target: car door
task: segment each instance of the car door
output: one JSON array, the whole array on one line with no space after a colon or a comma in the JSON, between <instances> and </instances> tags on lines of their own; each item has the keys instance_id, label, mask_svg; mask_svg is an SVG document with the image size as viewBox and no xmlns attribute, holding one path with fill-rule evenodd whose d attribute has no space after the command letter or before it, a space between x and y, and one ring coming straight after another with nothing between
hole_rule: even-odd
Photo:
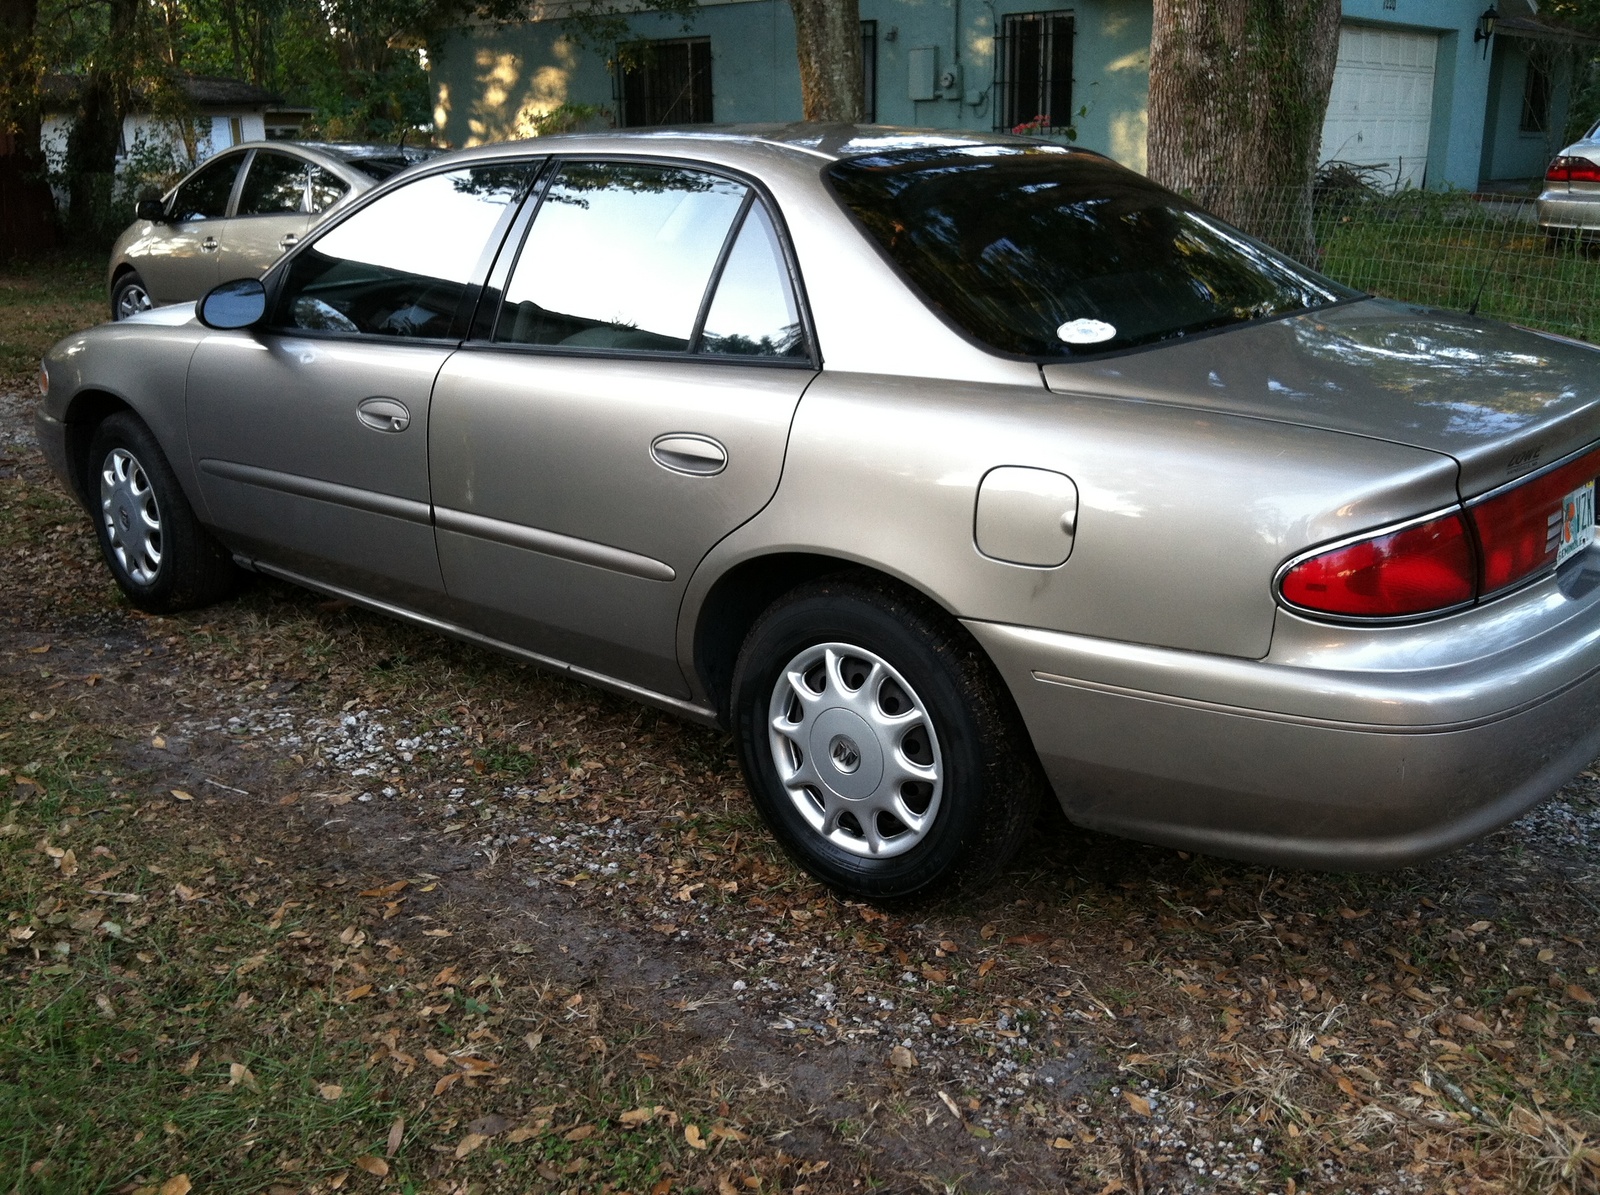
<instances>
[{"instance_id":1,"label":"car door","mask_svg":"<svg viewBox=\"0 0 1600 1195\"><path fill-rule=\"evenodd\" d=\"M166 219L159 229L159 236L141 250L136 266L147 286L153 302L158 305L196 300L218 282L218 254L221 230L229 208L239 170L248 151L222 153L184 180L176 189L166 205Z\"/></svg>"},{"instance_id":2,"label":"car door","mask_svg":"<svg viewBox=\"0 0 1600 1195\"><path fill-rule=\"evenodd\" d=\"M679 164L566 160L551 173L504 285L497 317L443 367L435 389L429 439L437 538L446 591L464 607L460 617L481 632L585 669L671 696L688 693L675 653L676 619L684 588L697 563L718 540L761 509L778 485L792 412L816 370L792 268L774 211L749 181Z\"/></svg>"},{"instance_id":3,"label":"car door","mask_svg":"<svg viewBox=\"0 0 1600 1195\"><path fill-rule=\"evenodd\" d=\"M271 569L412 607L428 608L443 596L431 525L427 446L430 395L436 375L459 341L493 251L497 248L534 168L521 163L455 169L424 175L376 199L318 233L272 280L272 309L262 329L214 333L201 342L191 362L187 386L190 444L209 516L245 552Z\"/></svg>"},{"instance_id":4,"label":"car door","mask_svg":"<svg viewBox=\"0 0 1600 1195\"><path fill-rule=\"evenodd\" d=\"M233 216L221 223L218 281L260 276L305 233L311 219L308 204L308 161L280 150L255 149L247 162Z\"/></svg>"}]
</instances>

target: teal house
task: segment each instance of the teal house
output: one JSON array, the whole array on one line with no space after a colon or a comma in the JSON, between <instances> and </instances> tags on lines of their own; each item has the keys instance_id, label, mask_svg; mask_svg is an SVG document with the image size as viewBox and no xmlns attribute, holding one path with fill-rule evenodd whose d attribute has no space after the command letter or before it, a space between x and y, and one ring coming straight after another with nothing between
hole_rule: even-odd
<instances>
[{"instance_id":1,"label":"teal house","mask_svg":"<svg viewBox=\"0 0 1600 1195\"><path fill-rule=\"evenodd\" d=\"M1418 0L1344 0L1338 63L1323 136L1322 157L1377 168L1393 185L1474 188L1537 178L1563 142L1571 80L1593 47L1542 20L1533 0ZM564 104L618 128L696 122L791 121L801 114L793 15L786 0L704 0L689 21L653 13L632 14L628 67L614 67L615 55L570 37L561 0L544 0L524 23L468 25L434 45L430 60L437 141L456 147L531 135ZM1066 136L1140 171L1145 166L1151 0L860 0L864 91L869 122L895 125L974 130L1009 130L1023 125L1049 136Z\"/></svg>"}]
</instances>

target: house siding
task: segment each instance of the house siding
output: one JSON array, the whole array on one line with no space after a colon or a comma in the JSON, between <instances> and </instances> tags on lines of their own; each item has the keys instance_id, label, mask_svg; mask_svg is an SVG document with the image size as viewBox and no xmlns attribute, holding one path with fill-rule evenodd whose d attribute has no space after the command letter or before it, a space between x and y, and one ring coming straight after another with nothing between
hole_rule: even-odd
<instances>
[{"instance_id":1,"label":"house siding","mask_svg":"<svg viewBox=\"0 0 1600 1195\"><path fill-rule=\"evenodd\" d=\"M1008 13L1066 9L1075 15L1073 106L1077 141L1137 170L1145 169L1151 0L1082 0L1074 4L1003 0L860 0L861 18L878 22L877 119L885 125L987 130L995 127L994 33ZM1522 80L1500 36L1488 57L1472 36L1485 0L1386 0L1343 0L1345 22L1412 31L1438 37L1425 185L1473 188L1482 177L1537 174L1533 149L1515 134ZM614 108L612 77L601 53L572 42L559 20L512 25L471 27L448 35L431 56L437 140L449 146L463 146L531 134L535 117L565 103ZM715 121L721 122L798 120L800 96L792 16L786 0L737 0L704 5L694 16L689 31L711 39ZM909 71L914 57L924 66L930 46L940 72L959 66L961 85L942 99L912 100ZM682 20L641 13L629 19L633 37L648 38L683 36ZM1508 119L1514 135L1501 135Z\"/></svg>"}]
</instances>

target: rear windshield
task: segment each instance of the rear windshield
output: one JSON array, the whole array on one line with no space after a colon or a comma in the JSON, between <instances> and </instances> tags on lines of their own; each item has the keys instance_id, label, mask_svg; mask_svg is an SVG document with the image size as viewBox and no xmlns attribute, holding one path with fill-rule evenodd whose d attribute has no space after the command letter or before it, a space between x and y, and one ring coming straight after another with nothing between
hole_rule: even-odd
<instances>
[{"instance_id":1,"label":"rear windshield","mask_svg":"<svg viewBox=\"0 0 1600 1195\"><path fill-rule=\"evenodd\" d=\"M1051 359L1127 349L1241 323L1313 309L1358 296L1128 170L1093 155L1020 147L982 146L905 151L839 161L826 171L836 194L935 308L977 340L1002 352Z\"/></svg>"}]
</instances>

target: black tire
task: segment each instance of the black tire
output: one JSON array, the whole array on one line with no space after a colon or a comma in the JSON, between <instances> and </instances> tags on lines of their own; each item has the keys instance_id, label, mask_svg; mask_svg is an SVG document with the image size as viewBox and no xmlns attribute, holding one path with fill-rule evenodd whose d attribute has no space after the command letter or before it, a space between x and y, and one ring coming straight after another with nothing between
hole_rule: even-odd
<instances>
[{"instance_id":1,"label":"black tire","mask_svg":"<svg viewBox=\"0 0 1600 1195\"><path fill-rule=\"evenodd\" d=\"M123 319L139 311L147 310L154 304L147 286L136 271L128 271L118 276L112 288L110 297L111 315L114 321Z\"/></svg>"},{"instance_id":2,"label":"black tire","mask_svg":"<svg viewBox=\"0 0 1600 1195\"><path fill-rule=\"evenodd\" d=\"M165 614L209 604L225 596L235 586L239 572L230 555L198 521L151 431L130 411L120 411L103 420L92 437L86 471L87 490L102 555L115 580L134 606L149 613Z\"/></svg>"},{"instance_id":3,"label":"black tire","mask_svg":"<svg viewBox=\"0 0 1600 1195\"><path fill-rule=\"evenodd\" d=\"M733 676L731 711L743 770L761 816L788 852L813 876L843 893L872 900L898 900L957 885L975 887L993 878L1012 858L1036 814L1045 780L1011 699L987 658L960 625L922 598L867 575L843 574L809 583L780 599L761 616L746 637ZM875 710L904 720L893 731L875 731L863 720L865 748L850 738L849 703L863 701L870 679ZM832 643L860 651L829 674L827 664L805 663ZM791 663L818 702L805 708L787 679ZM876 809L870 820L885 856L873 855L866 825L852 811ZM937 786L909 780L903 769L907 760L937 776ZM859 772L874 789L854 802L845 791ZM882 809L901 793L900 812L918 815L920 828ZM810 787L803 778L821 774L840 789ZM831 771L806 774L806 758ZM914 727L923 718L932 734L920 739ZM871 778L875 758L882 767L881 780ZM776 750L793 788L785 787ZM773 730L775 717L794 729Z\"/></svg>"}]
</instances>

